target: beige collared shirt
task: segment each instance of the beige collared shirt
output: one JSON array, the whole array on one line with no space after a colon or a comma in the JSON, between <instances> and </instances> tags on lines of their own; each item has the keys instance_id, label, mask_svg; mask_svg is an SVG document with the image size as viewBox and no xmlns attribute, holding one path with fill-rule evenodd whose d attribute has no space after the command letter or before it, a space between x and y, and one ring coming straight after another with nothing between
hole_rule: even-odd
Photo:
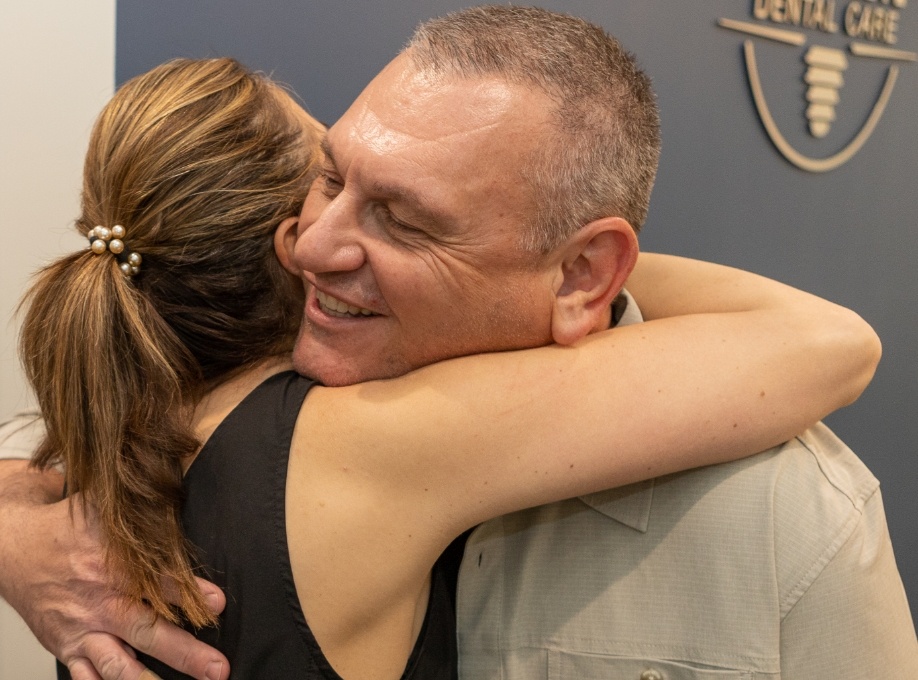
<instances>
[{"instance_id":1,"label":"beige collared shirt","mask_svg":"<svg viewBox=\"0 0 918 680\"><path fill-rule=\"evenodd\" d=\"M516 513L483 524L469 538L460 575L458 601L460 676L463 680L777 680L862 680L884 677L918 679L918 642L892 551L878 483L864 464L821 423L784 445L745 460L691 471Z\"/></svg>"}]
</instances>

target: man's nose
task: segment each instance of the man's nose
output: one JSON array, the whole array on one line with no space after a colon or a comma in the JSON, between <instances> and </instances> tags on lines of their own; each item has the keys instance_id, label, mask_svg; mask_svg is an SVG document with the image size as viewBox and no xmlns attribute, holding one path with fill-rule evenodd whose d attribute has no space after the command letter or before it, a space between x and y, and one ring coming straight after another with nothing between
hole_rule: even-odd
<instances>
[{"instance_id":1,"label":"man's nose","mask_svg":"<svg viewBox=\"0 0 918 680\"><path fill-rule=\"evenodd\" d=\"M360 268L366 261L366 254L362 244L357 210L353 200L342 194L325 205L318 217L299 232L295 248L295 258L301 269L315 274L354 271Z\"/></svg>"}]
</instances>

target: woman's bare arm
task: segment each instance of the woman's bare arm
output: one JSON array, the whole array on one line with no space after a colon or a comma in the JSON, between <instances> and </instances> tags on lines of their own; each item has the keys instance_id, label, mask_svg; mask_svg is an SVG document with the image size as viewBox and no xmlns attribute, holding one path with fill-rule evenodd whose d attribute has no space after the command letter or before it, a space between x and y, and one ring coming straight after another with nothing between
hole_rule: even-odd
<instances>
[{"instance_id":1,"label":"woman's bare arm","mask_svg":"<svg viewBox=\"0 0 918 680\"><path fill-rule=\"evenodd\" d=\"M797 366L801 370L800 387L808 392L793 395L800 400L801 416L811 415L812 419L803 421L808 425L857 399L872 379L881 354L880 340L870 326L854 311L805 292L745 271L680 257L648 253L643 253L626 286L635 298L645 320L650 320L692 314L723 313L747 313L762 318L763 323L800 323L802 332L811 333L816 344L809 355L805 353L805 338L789 337L784 339L789 343L801 342L800 347L789 347L788 362L802 360ZM812 382L809 370L826 369L823 380ZM811 359L819 363L815 366L810 364Z\"/></svg>"},{"instance_id":2,"label":"woman's bare arm","mask_svg":"<svg viewBox=\"0 0 918 680\"><path fill-rule=\"evenodd\" d=\"M628 285L649 321L592 335L569 348L551 347L461 358L426 367L398 379L317 392L308 399L302 429L309 436L311 455L328 457L371 485L381 485L413 515L435 517L446 535L505 512L633 482L679 470L741 458L787 440L832 411L853 401L869 382L880 355L880 343L871 328L855 313L819 298L747 272L675 257L643 255Z\"/></svg>"}]
</instances>

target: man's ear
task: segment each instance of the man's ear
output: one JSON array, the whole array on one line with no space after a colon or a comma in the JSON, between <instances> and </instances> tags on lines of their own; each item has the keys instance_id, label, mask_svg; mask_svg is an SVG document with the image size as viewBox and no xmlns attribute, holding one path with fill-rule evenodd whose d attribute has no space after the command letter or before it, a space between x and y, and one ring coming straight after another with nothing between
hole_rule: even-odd
<instances>
[{"instance_id":1,"label":"man's ear","mask_svg":"<svg viewBox=\"0 0 918 680\"><path fill-rule=\"evenodd\" d=\"M589 223L576 232L562 247L561 282L555 296L552 318L552 333L554 341L563 345L569 345L590 333L608 327L611 303L620 291L635 265L638 254L638 241L635 231L626 220L616 217L607 217Z\"/></svg>"},{"instance_id":2,"label":"man's ear","mask_svg":"<svg viewBox=\"0 0 918 680\"><path fill-rule=\"evenodd\" d=\"M297 235L298 217L290 217L283 220L279 225L275 232L274 239L274 244L276 255L283 268L290 273L298 276L301 273L293 258Z\"/></svg>"}]
</instances>

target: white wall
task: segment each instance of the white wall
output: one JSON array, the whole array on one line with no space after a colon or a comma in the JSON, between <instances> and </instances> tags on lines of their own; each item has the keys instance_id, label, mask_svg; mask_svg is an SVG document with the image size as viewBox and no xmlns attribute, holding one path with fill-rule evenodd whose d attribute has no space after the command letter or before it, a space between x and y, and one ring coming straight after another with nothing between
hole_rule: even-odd
<instances>
[{"instance_id":1,"label":"white wall","mask_svg":"<svg viewBox=\"0 0 918 680\"><path fill-rule=\"evenodd\" d=\"M72 221L77 216L82 158L93 120L114 89L115 0L5 0L0 3L0 141L0 417L30 403L16 355L17 323L13 313L31 273L47 260L86 244L70 232ZM0 680L49 680L55 677L51 657L44 652L8 605L0 601Z\"/></svg>"}]
</instances>

